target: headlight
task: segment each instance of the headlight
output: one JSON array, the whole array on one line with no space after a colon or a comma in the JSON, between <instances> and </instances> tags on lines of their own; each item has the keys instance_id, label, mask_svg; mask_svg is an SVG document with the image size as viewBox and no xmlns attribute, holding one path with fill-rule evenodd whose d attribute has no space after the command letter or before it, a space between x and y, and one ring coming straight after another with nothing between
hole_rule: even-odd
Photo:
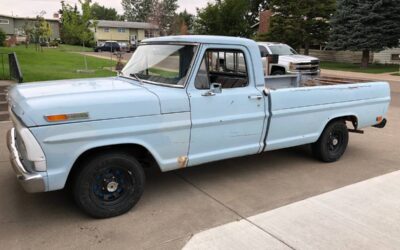
<instances>
[{"instance_id":1,"label":"headlight","mask_svg":"<svg viewBox=\"0 0 400 250\"><path fill-rule=\"evenodd\" d=\"M43 152L40 146L28 128L23 128L16 126L17 131L17 135L19 135L19 140L21 140L21 142L17 144L22 145L21 149L17 149L26 156L26 160L30 162L31 167L33 167L33 170L42 172L47 170L46 160Z\"/></svg>"},{"instance_id":2,"label":"headlight","mask_svg":"<svg viewBox=\"0 0 400 250\"><path fill-rule=\"evenodd\" d=\"M24 127L14 114L13 112L10 112L11 119L15 127L17 138L17 148L20 154L23 158L23 162L27 165L26 167L30 168L35 171L42 172L47 171L47 167L46 160L44 153L41 147L33 135L28 128Z\"/></svg>"},{"instance_id":3,"label":"headlight","mask_svg":"<svg viewBox=\"0 0 400 250\"><path fill-rule=\"evenodd\" d=\"M292 63L290 63L289 66L289 70L293 72L297 71L297 67L296 64Z\"/></svg>"}]
</instances>

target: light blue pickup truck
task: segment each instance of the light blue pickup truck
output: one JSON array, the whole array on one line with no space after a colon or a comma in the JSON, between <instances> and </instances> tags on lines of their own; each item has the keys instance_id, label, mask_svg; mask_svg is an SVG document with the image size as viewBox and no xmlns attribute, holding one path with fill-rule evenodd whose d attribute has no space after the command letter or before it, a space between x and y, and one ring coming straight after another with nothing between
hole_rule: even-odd
<instances>
[{"instance_id":1,"label":"light blue pickup truck","mask_svg":"<svg viewBox=\"0 0 400 250\"><path fill-rule=\"evenodd\" d=\"M143 192L145 181L144 167L154 164L163 172L220 160L311 143L315 157L325 162L337 161L345 151L348 143L348 132L362 132L362 128L373 126L383 128L386 122L386 114L390 101L390 88L387 82L370 82L343 84L316 84L309 86L300 83L295 76L276 76L264 77L260 50L256 42L247 39L211 36L177 36L148 39L142 42L120 74L116 77L91 79L67 80L15 85L9 92L10 112L14 126L8 134L8 145L11 155L11 162L19 181L27 192L42 192L70 188L78 206L91 216L102 218L119 215L131 209L139 200Z\"/></svg>"}]
</instances>

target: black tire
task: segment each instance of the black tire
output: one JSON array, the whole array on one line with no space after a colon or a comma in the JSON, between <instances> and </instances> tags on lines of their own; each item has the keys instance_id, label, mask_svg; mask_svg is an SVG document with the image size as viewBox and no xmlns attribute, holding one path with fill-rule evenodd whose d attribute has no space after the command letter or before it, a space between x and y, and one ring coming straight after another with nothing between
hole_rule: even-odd
<instances>
[{"instance_id":1,"label":"black tire","mask_svg":"<svg viewBox=\"0 0 400 250\"><path fill-rule=\"evenodd\" d=\"M272 75L285 75L285 71L282 69L276 69L272 71Z\"/></svg>"},{"instance_id":2,"label":"black tire","mask_svg":"<svg viewBox=\"0 0 400 250\"><path fill-rule=\"evenodd\" d=\"M324 162L334 162L340 159L346 150L348 144L349 136L347 126L343 120L337 120L329 123L324 130L316 143L312 144L312 150L315 157L320 160Z\"/></svg>"},{"instance_id":3,"label":"black tire","mask_svg":"<svg viewBox=\"0 0 400 250\"><path fill-rule=\"evenodd\" d=\"M97 218L107 218L117 216L123 214L131 209L139 200L143 192L145 183L145 175L141 164L133 157L124 153L114 152L116 153L108 153L100 155L91 159L80 167L80 171L76 174L73 181L72 190L74 199L78 206L85 212L91 216Z\"/></svg>"}]
</instances>

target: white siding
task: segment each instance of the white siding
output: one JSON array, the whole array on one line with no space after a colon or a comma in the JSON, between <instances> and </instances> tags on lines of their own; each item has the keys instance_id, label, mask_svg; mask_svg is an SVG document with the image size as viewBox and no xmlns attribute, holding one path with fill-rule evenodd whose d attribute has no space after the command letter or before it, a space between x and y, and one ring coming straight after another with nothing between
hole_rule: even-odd
<instances>
[{"instance_id":1,"label":"white siding","mask_svg":"<svg viewBox=\"0 0 400 250\"><path fill-rule=\"evenodd\" d=\"M400 54L400 48L395 48L393 49L389 49L382 51L378 53L374 53L374 62L384 64L400 64L400 60L391 60L392 54Z\"/></svg>"}]
</instances>

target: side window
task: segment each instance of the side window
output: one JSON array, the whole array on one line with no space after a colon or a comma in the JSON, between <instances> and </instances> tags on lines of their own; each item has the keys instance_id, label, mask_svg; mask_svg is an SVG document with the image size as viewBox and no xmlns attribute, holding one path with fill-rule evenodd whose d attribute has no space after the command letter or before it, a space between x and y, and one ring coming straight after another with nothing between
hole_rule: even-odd
<instances>
[{"instance_id":1,"label":"side window","mask_svg":"<svg viewBox=\"0 0 400 250\"><path fill-rule=\"evenodd\" d=\"M205 58L203 58L202 62L195 79L195 87L198 89L208 89L210 88L210 84L209 79L207 67Z\"/></svg>"},{"instance_id":2,"label":"side window","mask_svg":"<svg viewBox=\"0 0 400 250\"><path fill-rule=\"evenodd\" d=\"M248 85L248 78L247 67L244 53L239 50L225 50L214 49L210 50L207 50L205 54L201 65L195 80L195 87L198 89L209 89L210 83L216 83L221 84L222 88L233 88L244 87Z\"/></svg>"}]
</instances>

